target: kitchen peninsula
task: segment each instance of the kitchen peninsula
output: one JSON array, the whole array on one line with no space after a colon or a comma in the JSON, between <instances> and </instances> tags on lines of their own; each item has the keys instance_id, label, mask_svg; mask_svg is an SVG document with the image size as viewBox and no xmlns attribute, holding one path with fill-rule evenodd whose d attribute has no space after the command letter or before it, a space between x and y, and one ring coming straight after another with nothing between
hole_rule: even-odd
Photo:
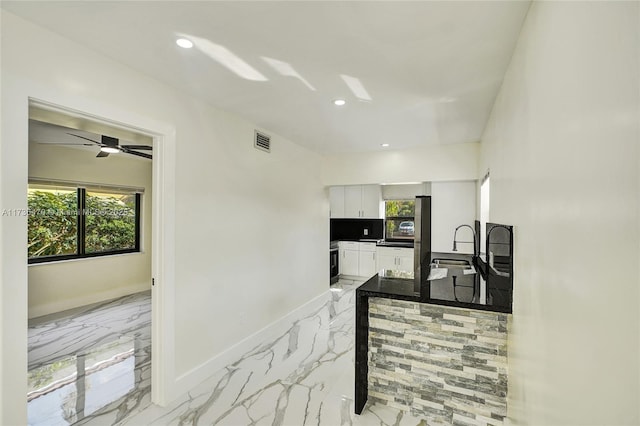
<instances>
[{"instance_id":1,"label":"kitchen peninsula","mask_svg":"<svg viewBox=\"0 0 640 426\"><path fill-rule=\"evenodd\" d=\"M511 268L508 273L499 271L476 256L445 253L432 253L427 250L414 274L383 270L360 286L356 292L356 313L355 412L359 414L368 400L402 409L426 418L430 424L502 424L506 415L507 375L507 324L511 306ZM506 276L509 285L503 284Z\"/></svg>"}]
</instances>

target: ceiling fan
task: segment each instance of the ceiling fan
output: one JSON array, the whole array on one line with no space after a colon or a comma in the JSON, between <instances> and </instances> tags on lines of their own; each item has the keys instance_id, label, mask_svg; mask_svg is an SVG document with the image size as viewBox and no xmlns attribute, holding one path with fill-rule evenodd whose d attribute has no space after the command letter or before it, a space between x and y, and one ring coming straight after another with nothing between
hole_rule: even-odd
<instances>
[{"instance_id":1,"label":"ceiling fan","mask_svg":"<svg viewBox=\"0 0 640 426\"><path fill-rule=\"evenodd\" d=\"M83 136L71 133L66 133L72 136L87 140L92 142L100 147L100 151L96 157L98 158L107 157L109 154L114 153L122 152L133 155L149 159L153 159L151 154L137 151L151 151L153 146L143 145L119 145L119 139L104 135L101 135L101 141L99 142Z\"/></svg>"}]
</instances>

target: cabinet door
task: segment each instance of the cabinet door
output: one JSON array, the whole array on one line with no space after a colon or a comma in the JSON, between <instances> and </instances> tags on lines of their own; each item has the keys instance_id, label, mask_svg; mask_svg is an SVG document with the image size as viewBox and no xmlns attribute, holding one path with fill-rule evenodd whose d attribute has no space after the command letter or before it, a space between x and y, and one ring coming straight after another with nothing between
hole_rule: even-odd
<instances>
[{"instance_id":1,"label":"cabinet door","mask_svg":"<svg viewBox=\"0 0 640 426\"><path fill-rule=\"evenodd\" d=\"M376 251L359 251L359 276L361 276L369 278L376 274Z\"/></svg>"},{"instance_id":2,"label":"cabinet door","mask_svg":"<svg viewBox=\"0 0 640 426\"><path fill-rule=\"evenodd\" d=\"M354 186L344 186L344 217L349 218L358 218L362 217L362 188L359 184Z\"/></svg>"},{"instance_id":3,"label":"cabinet door","mask_svg":"<svg viewBox=\"0 0 640 426\"><path fill-rule=\"evenodd\" d=\"M388 247L377 247L377 271L384 269L389 270L397 270L397 257L394 248Z\"/></svg>"},{"instance_id":4,"label":"cabinet door","mask_svg":"<svg viewBox=\"0 0 640 426\"><path fill-rule=\"evenodd\" d=\"M344 186L333 186L329 188L330 210L330 218L345 218L345 201Z\"/></svg>"},{"instance_id":5,"label":"cabinet door","mask_svg":"<svg viewBox=\"0 0 640 426\"><path fill-rule=\"evenodd\" d=\"M397 258L392 255L377 255L377 271L384 269L389 270L397 270Z\"/></svg>"},{"instance_id":6,"label":"cabinet door","mask_svg":"<svg viewBox=\"0 0 640 426\"><path fill-rule=\"evenodd\" d=\"M384 217L381 216L382 210L382 201L381 190L379 185L362 185L362 205L361 209L362 213L362 217L367 218L373 218L378 219Z\"/></svg>"},{"instance_id":7,"label":"cabinet door","mask_svg":"<svg viewBox=\"0 0 640 426\"><path fill-rule=\"evenodd\" d=\"M412 272L414 271L414 259L413 254L409 255L403 255L398 257L398 269L403 271Z\"/></svg>"},{"instance_id":8,"label":"cabinet door","mask_svg":"<svg viewBox=\"0 0 640 426\"><path fill-rule=\"evenodd\" d=\"M342 275L359 276L359 251L355 250L343 250L341 260L340 258L341 273Z\"/></svg>"}]
</instances>

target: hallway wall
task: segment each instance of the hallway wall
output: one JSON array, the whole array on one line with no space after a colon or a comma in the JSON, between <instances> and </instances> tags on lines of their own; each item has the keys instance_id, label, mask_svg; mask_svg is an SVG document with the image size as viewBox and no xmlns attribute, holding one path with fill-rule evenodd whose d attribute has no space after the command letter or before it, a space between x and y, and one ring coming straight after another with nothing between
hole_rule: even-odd
<instances>
[{"instance_id":1,"label":"hallway wall","mask_svg":"<svg viewBox=\"0 0 640 426\"><path fill-rule=\"evenodd\" d=\"M154 372L159 376L155 389L164 388L168 401L216 367L217 357L247 337L328 291L329 263L327 252L329 239L328 198L321 180L319 156L265 129L257 128L271 135L272 151L269 155L252 147L256 125L238 116L215 109L175 89L2 10L1 15L1 74L0 203L3 208L26 209L28 161L27 124L29 98L35 99L118 122L158 134L166 148L163 167L169 171L162 186L168 240L163 265L162 300L157 299L158 285L152 291L162 310L162 326L157 329L164 337L161 355L166 362ZM26 246L26 217L3 217L0 226L0 342L3 348L0 358L0 424L26 424L27 251Z\"/></svg>"},{"instance_id":2,"label":"hallway wall","mask_svg":"<svg viewBox=\"0 0 640 426\"><path fill-rule=\"evenodd\" d=\"M515 425L634 425L640 423L640 385L639 246L640 238L639 131L640 101L640 6L639 2L533 2L481 143L480 173L491 172L490 219L494 222L514 225L514 286L513 323L509 344L509 416Z\"/></svg>"}]
</instances>

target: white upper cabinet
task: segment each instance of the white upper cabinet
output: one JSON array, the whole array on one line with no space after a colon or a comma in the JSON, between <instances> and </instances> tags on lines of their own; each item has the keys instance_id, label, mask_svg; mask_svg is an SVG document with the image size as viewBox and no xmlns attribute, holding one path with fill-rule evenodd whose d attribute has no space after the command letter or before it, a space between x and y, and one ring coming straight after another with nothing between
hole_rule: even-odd
<instances>
[{"instance_id":1,"label":"white upper cabinet","mask_svg":"<svg viewBox=\"0 0 640 426\"><path fill-rule=\"evenodd\" d=\"M457 181L455 182L432 182L431 186L432 206L432 252L452 252L455 228L463 223L473 227L476 215L476 181ZM456 236L458 252L469 254L473 253L473 233L469 228L465 227L459 230Z\"/></svg>"},{"instance_id":2,"label":"white upper cabinet","mask_svg":"<svg viewBox=\"0 0 640 426\"><path fill-rule=\"evenodd\" d=\"M383 218L383 203L381 193L380 185L361 185L362 200L361 205L363 219L364 218Z\"/></svg>"},{"instance_id":3,"label":"white upper cabinet","mask_svg":"<svg viewBox=\"0 0 640 426\"><path fill-rule=\"evenodd\" d=\"M348 186L336 186L330 188L331 218L372 218L376 219L383 218L383 204L379 185L352 185Z\"/></svg>"},{"instance_id":4,"label":"white upper cabinet","mask_svg":"<svg viewBox=\"0 0 640 426\"><path fill-rule=\"evenodd\" d=\"M345 218L345 186L333 186L329 188L330 210L330 218Z\"/></svg>"},{"instance_id":5,"label":"white upper cabinet","mask_svg":"<svg viewBox=\"0 0 640 426\"><path fill-rule=\"evenodd\" d=\"M344 218L359 218L363 216L361 214L362 210L362 191L361 186L344 186Z\"/></svg>"}]
</instances>

